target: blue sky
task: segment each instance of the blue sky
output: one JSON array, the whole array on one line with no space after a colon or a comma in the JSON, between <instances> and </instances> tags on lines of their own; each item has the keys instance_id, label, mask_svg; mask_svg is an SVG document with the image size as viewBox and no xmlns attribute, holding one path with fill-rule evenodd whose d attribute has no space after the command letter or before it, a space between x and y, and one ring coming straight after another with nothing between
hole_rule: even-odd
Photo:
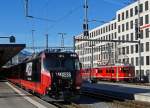
<instances>
[{"instance_id":1,"label":"blue sky","mask_svg":"<svg viewBox=\"0 0 150 108\"><path fill-rule=\"evenodd\" d=\"M30 19L25 17L24 0L0 0L0 36L4 36L15 35L16 37L16 42L19 43L24 43L28 45L26 46L32 46L31 30L35 30L34 34L35 44L37 46L45 46L45 34L48 33L49 35L49 46L60 46L60 42L61 38L58 34L60 32L64 32L68 34L65 37L65 45L70 46L72 45L72 36L79 34L83 31L82 28L83 21L84 15L83 6L84 0L29 0L29 15L36 17L44 18L48 18L49 19L54 20L54 22L41 21L41 20L34 19ZM115 14L117 10L125 6L123 2L127 2L132 0L88 0L89 8L88 14L89 20L95 19L97 20L108 21L114 18L115 18ZM92 22L94 23L89 23L90 29L100 25L100 23L96 22ZM0 42L3 43L8 43L8 39L1 39Z\"/></svg>"}]
</instances>

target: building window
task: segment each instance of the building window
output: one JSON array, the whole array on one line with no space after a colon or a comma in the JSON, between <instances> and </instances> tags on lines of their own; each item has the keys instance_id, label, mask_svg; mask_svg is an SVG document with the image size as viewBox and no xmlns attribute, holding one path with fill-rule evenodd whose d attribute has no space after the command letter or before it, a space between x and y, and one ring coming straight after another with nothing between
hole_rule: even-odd
<instances>
[{"instance_id":1,"label":"building window","mask_svg":"<svg viewBox=\"0 0 150 108\"><path fill-rule=\"evenodd\" d=\"M128 9L126 12L126 18L130 17L129 16L128 13Z\"/></svg>"},{"instance_id":2,"label":"building window","mask_svg":"<svg viewBox=\"0 0 150 108\"><path fill-rule=\"evenodd\" d=\"M131 64L134 65L134 58L132 56L131 60Z\"/></svg>"},{"instance_id":3,"label":"building window","mask_svg":"<svg viewBox=\"0 0 150 108\"><path fill-rule=\"evenodd\" d=\"M136 58L136 66L140 65L139 64L139 61L137 56Z\"/></svg>"},{"instance_id":4,"label":"building window","mask_svg":"<svg viewBox=\"0 0 150 108\"><path fill-rule=\"evenodd\" d=\"M140 26L144 25L143 24L143 17L140 17Z\"/></svg>"},{"instance_id":5,"label":"building window","mask_svg":"<svg viewBox=\"0 0 150 108\"><path fill-rule=\"evenodd\" d=\"M133 29L133 21L130 21L130 28Z\"/></svg>"},{"instance_id":6,"label":"building window","mask_svg":"<svg viewBox=\"0 0 150 108\"><path fill-rule=\"evenodd\" d=\"M145 15L145 24L149 24L149 15Z\"/></svg>"},{"instance_id":7,"label":"building window","mask_svg":"<svg viewBox=\"0 0 150 108\"><path fill-rule=\"evenodd\" d=\"M140 4L139 9L140 14L142 11L143 13L143 4Z\"/></svg>"},{"instance_id":8,"label":"building window","mask_svg":"<svg viewBox=\"0 0 150 108\"><path fill-rule=\"evenodd\" d=\"M126 30L129 30L129 23L127 21L126 26Z\"/></svg>"},{"instance_id":9,"label":"building window","mask_svg":"<svg viewBox=\"0 0 150 108\"><path fill-rule=\"evenodd\" d=\"M116 40L117 36L117 33L116 32L114 34Z\"/></svg>"},{"instance_id":10,"label":"building window","mask_svg":"<svg viewBox=\"0 0 150 108\"><path fill-rule=\"evenodd\" d=\"M120 14L118 14L118 22L120 22Z\"/></svg>"},{"instance_id":11,"label":"building window","mask_svg":"<svg viewBox=\"0 0 150 108\"><path fill-rule=\"evenodd\" d=\"M109 32L111 29L111 25L109 25Z\"/></svg>"},{"instance_id":12,"label":"building window","mask_svg":"<svg viewBox=\"0 0 150 108\"><path fill-rule=\"evenodd\" d=\"M138 8L139 7L135 6L135 15L139 14L138 13Z\"/></svg>"},{"instance_id":13,"label":"building window","mask_svg":"<svg viewBox=\"0 0 150 108\"><path fill-rule=\"evenodd\" d=\"M113 30L113 24L111 24L111 30Z\"/></svg>"},{"instance_id":14,"label":"building window","mask_svg":"<svg viewBox=\"0 0 150 108\"><path fill-rule=\"evenodd\" d=\"M130 11L130 17L134 16L133 15L133 8L131 8Z\"/></svg>"},{"instance_id":15,"label":"building window","mask_svg":"<svg viewBox=\"0 0 150 108\"><path fill-rule=\"evenodd\" d=\"M149 7L148 4L149 6L148 1L146 1L145 4L145 11L147 11Z\"/></svg>"},{"instance_id":16,"label":"building window","mask_svg":"<svg viewBox=\"0 0 150 108\"><path fill-rule=\"evenodd\" d=\"M141 30L140 33L140 38L143 39L143 30Z\"/></svg>"},{"instance_id":17,"label":"building window","mask_svg":"<svg viewBox=\"0 0 150 108\"><path fill-rule=\"evenodd\" d=\"M150 57L148 56L146 56L146 65L150 65Z\"/></svg>"},{"instance_id":18,"label":"building window","mask_svg":"<svg viewBox=\"0 0 150 108\"><path fill-rule=\"evenodd\" d=\"M122 26L122 32L124 32L125 28L123 23Z\"/></svg>"},{"instance_id":19,"label":"building window","mask_svg":"<svg viewBox=\"0 0 150 108\"><path fill-rule=\"evenodd\" d=\"M121 55L121 48L118 48L118 54Z\"/></svg>"},{"instance_id":20,"label":"building window","mask_svg":"<svg viewBox=\"0 0 150 108\"><path fill-rule=\"evenodd\" d=\"M124 20L124 11L122 14L122 20Z\"/></svg>"},{"instance_id":21,"label":"building window","mask_svg":"<svg viewBox=\"0 0 150 108\"><path fill-rule=\"evenodd\" d=\"M125 47L122 47L122 54L125 55Z\"/></svg>"},{"instance_id":22,"label":"building window","mask_svg":"<svg viewBox=\"0 0 150 108\"><path fill-rule=\"evenodd\" d=\"M127 46L126 49L126 54L129 54L129 46Z\"/></svg>"},{"instance_id":23,"label":"building window","mask_svg":"<svg viewBox=\"0 0 150 108\"><path fill-rule=\"evenodd\" d=\"M138 53L138 44L136 44L135 47L135 52Z\"/></svg>"},{"instance_id":24,"label":"building window","mask_svg":"<svg viewBox=\"0 0 150 108\"><path fill-rule=\"evenodd\" d=\"M141 52L144 52L144 45L145 44L141 43L140 47L142 48L140 48Z\"/></svg>"},{"instance_id":25,"label":"building window","mask_svg":"<svg viewBox=\"0 0 150 108\"><path fill-rule=\"evenodd\" d=\"M141 61L141 65L144 65L144 57L142 55L140 61Z\"/></svg>"},{"instance_id":26,"label":"building window","mask_svg":"<svg viewBox=\"0 0 150 108\"><path fill-rule=\"evenodd\" d=\"M131 41L133 41L133 33L131 33L130 38L131 36Z\"/></svg>"},{"instance_id":27,"label":"building window","mask_svg":"<svg viewBox=\"0 0 150 108\"><path fill-rule=\"evenodd\" d=\"M129 34L126 35L126 40L129 41Z\"/></svg>"},{"instance_id":28,"label":"building window","mask_svg":"<svg viewBox=\"0 0 150 108\"><path fill-rule=\"evenodd\" d=\"M148 27L146 30L145 28L145 33L147 39L149 36L149 34L150 32Z\"/></svg>"},{"instance_id":29,"label":"building window","mask_svg":"<svg viewBox=\"0 0 150 108\"><path fill-rule=\"evenodd\" d=\"M125 40L125 36L123 34L122 39L122 41L126 41ZM123 43L124 43L125 42L123 42Z\"/></svg>"},{"instance_id":30,"label":"building window","mask_svg":"<svg viewBox=\"0 0 150 108\"><path fill-rule=\"evenodd\" d=\"M114 24L114 29L116 29L116 25L117 26L115 22Z\"/></svg>"},{"instance_id":31,"label":"building window","mask_svg":"<svg viewBox=\"0 0 150 108\"><path fill-rule=\"evenodd\" d=\"M135 46L131 45L131 54L135 53L134 52L134 47Z\"/></svg>"},{"instance_id":32,"label":"building window","mask_svg":"<svg viewBox=\"0 0 150 108\"><path fill-rule=\"evenodd\" d=\"M120 33L120 25L118 25L118 33Z\"/></svg>"},{"instance_id":33,"label":"building window","mask_svg":"<svg viewBox=\"0 0 150 108\"><path fill-rule=\"evenodd\" d=\"M121 40L120 36L119 38L118 36L118 40ZM120 41L119 44L121 43Z\"/></svg>"},{"instance_id":34,"label":"building window","mask_svg":"<svg viewBox=\"0 0 150 108\"><path fill-rule=\"evenodd\" d=\"M149 51L149 42L146 42L146 51Z\"/></svg>"}]
</instances>

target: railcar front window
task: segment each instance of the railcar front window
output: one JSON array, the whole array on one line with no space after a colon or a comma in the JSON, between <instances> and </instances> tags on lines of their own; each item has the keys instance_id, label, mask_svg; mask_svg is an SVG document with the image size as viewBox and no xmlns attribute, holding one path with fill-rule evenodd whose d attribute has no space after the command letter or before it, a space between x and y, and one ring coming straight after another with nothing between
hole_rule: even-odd
<instances>
[{"instance_id":1,"label":"railcar front window","mask_svg":"<svg viewBox=\"0 0 150 108\"><path fill-rule=\"evenodd\" d=\"M48 70L64 70L64 71L68 70L66 71L71 70L75 70L73 69L78 70L80 69L79 60L76 58L61 58L47 57L44 61L44 68L46 68Z\"/></svg>"}]
</instances>

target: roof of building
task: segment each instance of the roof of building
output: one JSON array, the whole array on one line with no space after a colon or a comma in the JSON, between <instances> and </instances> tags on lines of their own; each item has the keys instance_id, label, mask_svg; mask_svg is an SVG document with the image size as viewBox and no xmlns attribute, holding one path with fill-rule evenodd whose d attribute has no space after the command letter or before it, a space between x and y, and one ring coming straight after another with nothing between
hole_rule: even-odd
<instances>
[{"instance_id":1,"label":"roof of building","mask_svg":"<svg viewBox=\"0 0 150 108\"><path fill-rule=\"evenodd\" d=\"M25 48L25 44L0 44L0 67L4 65L13 57L18 54L21 50Z\"/></svg>"}]
</instances>

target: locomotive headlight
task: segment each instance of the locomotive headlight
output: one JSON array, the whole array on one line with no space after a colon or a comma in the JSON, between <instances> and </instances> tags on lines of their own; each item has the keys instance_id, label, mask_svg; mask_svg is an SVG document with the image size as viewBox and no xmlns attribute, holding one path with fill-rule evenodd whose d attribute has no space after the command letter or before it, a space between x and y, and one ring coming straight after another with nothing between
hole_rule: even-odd
<instances>
[{"instance_id":1,"label":"locomotive headlight","mask_svg":"<svg viewBox=\"0 0 150 108\"><path fill-rule=\"evenodd\" d=\"M50 92L51 88L51 87L49 87L48 89Z\"/></svg>"},{"instance_id":2,"label":"locomotive headlight","mask_svg":"<svg viewBox=\"0 0 150 108\"><path fill-rule=\"evenodd\" d=\"M79 90L80 88L80 86L77 86L76 89Z\"/></svg>"},{"instance_id":3,"label":"locomotive headlight","mask_svg":"<svg viewBox=\"0 0 150 108\"><path fill-rule=\"evenodd\" d=\"M131 77L131 74L129 72L129 77Z\"/></svg>"}]
</instances>

